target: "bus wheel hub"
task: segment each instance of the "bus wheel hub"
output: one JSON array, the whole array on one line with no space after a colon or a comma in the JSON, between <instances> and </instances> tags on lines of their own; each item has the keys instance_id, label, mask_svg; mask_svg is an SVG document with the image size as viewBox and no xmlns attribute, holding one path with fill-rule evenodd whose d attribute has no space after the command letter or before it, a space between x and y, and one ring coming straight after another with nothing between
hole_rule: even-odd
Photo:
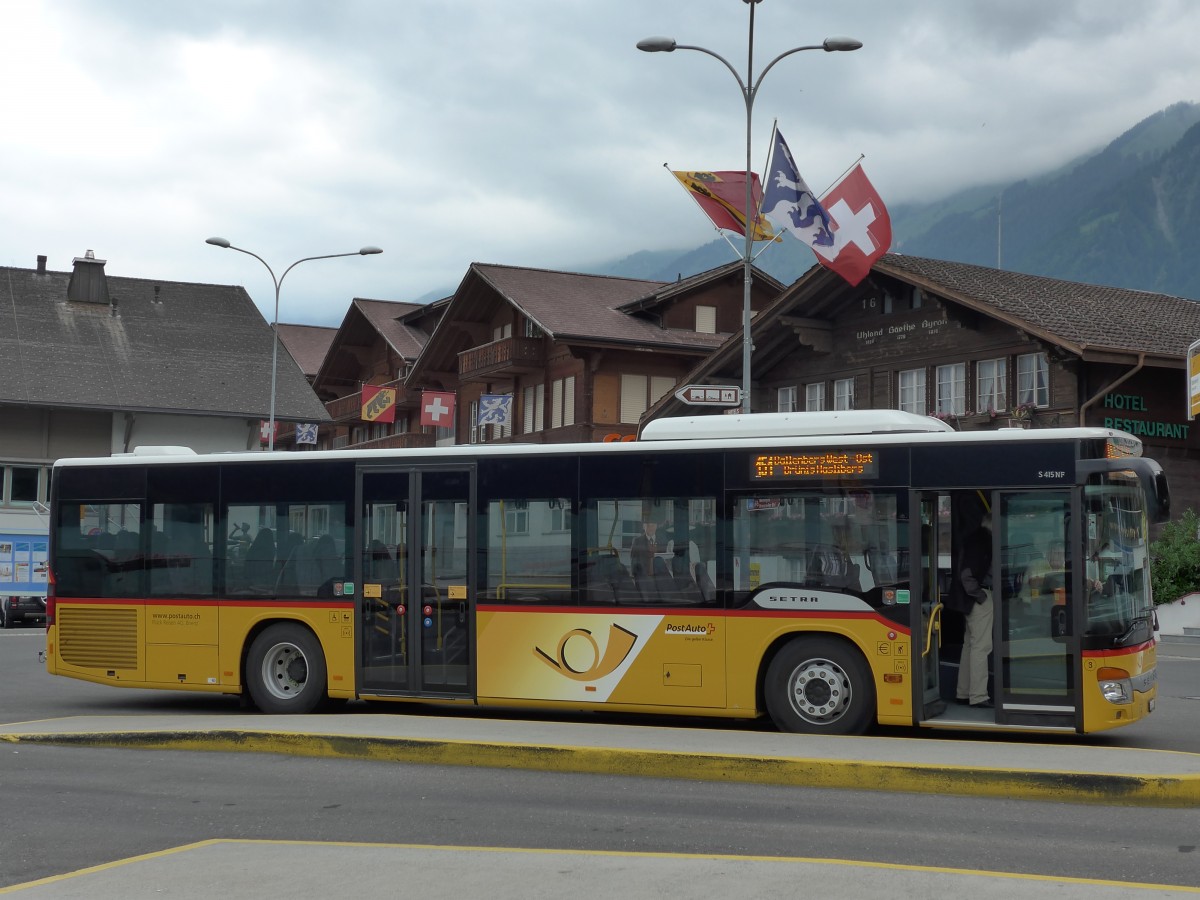
<instances>
[{"instance_id":1,"label":"bus wheel hub","mask_svg":"<svg viewBox=\"0 0 1200 900\"><path fill-rule=\"evenodd\" d=\"M793 705L799 714L809 720L828 721L841 715L846 709L850 699L849 681L845 673L829 660L811 660L797 670L792 689Z\"/></svg>"}]
</instances>

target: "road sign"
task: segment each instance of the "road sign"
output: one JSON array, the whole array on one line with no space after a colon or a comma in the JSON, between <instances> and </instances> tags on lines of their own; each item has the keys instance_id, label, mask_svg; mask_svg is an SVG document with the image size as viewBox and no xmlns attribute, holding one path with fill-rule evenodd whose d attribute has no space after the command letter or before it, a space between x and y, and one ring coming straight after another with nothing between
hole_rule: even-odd
<instances>
[{"instance_id":1,"label":"road sign","mask_svg":"<svg viewBox=\"0 0 1200 900\"><path fill-rule=\"evenodd\" d=\"M1194 419L1200 412L1200 341L1195 341L1189 347L1187 356L1188 362L1188 419Z\"/></svg>"},{"instance_id":2,"label":"road sign","mask_svg":"<svg viewBox=\"0 0 1200 900\"><path fill-rule=\"evenodd\" d=\"M708 406L731 407L741 405L740 387L724 385L688 385L676 391L674 396L684 404L696 406Z\"/></svg>"}]
</instances>

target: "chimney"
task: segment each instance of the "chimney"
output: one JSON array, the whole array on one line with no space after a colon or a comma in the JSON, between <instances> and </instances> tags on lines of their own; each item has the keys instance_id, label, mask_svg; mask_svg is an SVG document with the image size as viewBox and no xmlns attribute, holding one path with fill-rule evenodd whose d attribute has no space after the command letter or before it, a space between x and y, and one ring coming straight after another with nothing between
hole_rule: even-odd
<instances>
[{"instance_id":1,"label":"chimney","mask_svg":"<svg viewBox=\"0 0 1200 900\"><path fill-rule=\"evenodd\" d=\"M37 274L42 275L46 274L47 255L37 255L37 268L36 270Z\"/></svg>"},{"instance_id":2,"label":"chimney","mask_svg":"<svg viewBox=\"0 0 1200 900\"><path fill-rule=\"evenodd\" d=\"M89 249L82 258L76 257L73 261L73 270L68 286L68 300L108 305L110 301L104 267L106 260L96 259L93 251Z\"/></svg>"}]
</instances>

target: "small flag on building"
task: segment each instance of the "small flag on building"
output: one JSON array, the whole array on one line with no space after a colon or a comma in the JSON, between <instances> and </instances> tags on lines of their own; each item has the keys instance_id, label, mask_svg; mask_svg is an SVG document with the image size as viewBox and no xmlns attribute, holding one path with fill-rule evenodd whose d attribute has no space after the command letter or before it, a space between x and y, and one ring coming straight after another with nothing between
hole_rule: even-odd
<instances>
[{"instance_id":1,"label":"small flag on building","mask_svg":"<svg viewBox=\"0 0 1200 900\"><path fill-rule=\"evenodd\" d=\"M484 394L480 397L477 420L477 425L481 426L485 425L506 426L510 424L513 397L511 394L497 395Z\"/></svg>"},{"instance_id":2,"label":"small flag on building","mask_svg":"<svg viewBox=\"0 0 1200 900\"><path fill-rule=\"evenodd\" d=\"M271 437L278 438L281 423L277 420L275 422L275 433L272 437L271 430L271 424L269 420L260 420L260 445L267 445L274 442Z\"/></svg>"},{"instance_id":3,"label":"small flag on building","mask_svg":"<svg viewBox=\"0 0 1200 900\"><path fill-rule=\"evenodd\" d=\"M396 390L392 388L384 388L373 385L363 385L361 396L362 401L361 414L361 419L365 421L390 423L395 421L396 405Z\"/></svg>"},{"instance_id":4,"label":"small flag on building","mask_svg":"<svg viewBox=\"0 0 1200 900\"><path fill-rule=\"evenodd\" d=\"M295 441L297 445L304 444L317 445L318 427L317 423L296 423L296 436Z\"/></svg>"},{"instance_id":5,"label":"small flag on building","mask_svg":"<svg viewBox=\"0 0 1200 900\"><path fill-rule=\"evenodd\" d=\"M447 428L452 427L454 420L455 394L451 392L422 391L420 425L425 426L430 426Z\"/></svg>"}]
</instances>

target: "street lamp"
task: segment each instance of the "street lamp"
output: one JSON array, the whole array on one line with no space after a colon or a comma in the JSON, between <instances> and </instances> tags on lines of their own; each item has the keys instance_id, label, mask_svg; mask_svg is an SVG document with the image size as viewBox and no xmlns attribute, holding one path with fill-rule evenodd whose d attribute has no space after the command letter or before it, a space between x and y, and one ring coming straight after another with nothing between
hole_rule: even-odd
<instances>
[{"instance_id":1,"label":"street lamp","mask_svg":"<svg viewBox=\"0 0 1200 900\"><path fill-rule=\"evenodd\" d=\"M748 61L745 80L722 55L703 47L676 43L672 37L650 37L637 42L638 49L647 52L672 52L678 49L698 51L719 60L733 74L743 95L746 111L746 133L745 200L746 221L743 260L744 295L743 300L743 345L742 412L751 413L751 290L754 229L758 218L752 213L752 173L751 134L753 103L758 90L767 73L783 58L805 50L823 50L827 52L840 52L857 50L863 45L859 40L843 37L828 37L822 44L796 47L781 53L769 62L755 80L753 72L754 28L755 7L762 0L744 0L749 7Z\"/></svg>"},{"instance_id":2,"label":"street lamp","mask_svg":"<svg viewBox=\"0 0 1200 900\"><path fill-rule=\"evenodd\" d=\"M275 290L274 317L272 323L273 344L272 361L268 443L268 450L274 450L276 385L278 349L279 342L278 333L280 287L287 274L296 266L306 261L362 255L372 255L382 253L382 249L374 246L366 246L355 252L313 256L300 259L290 264L277 279L269 263L251 251L232 245L228 240L221 237L209 237L205 243L225 249L232 249L254 257L266 267L271 276Z\"/></svg>"}]
</instances>

